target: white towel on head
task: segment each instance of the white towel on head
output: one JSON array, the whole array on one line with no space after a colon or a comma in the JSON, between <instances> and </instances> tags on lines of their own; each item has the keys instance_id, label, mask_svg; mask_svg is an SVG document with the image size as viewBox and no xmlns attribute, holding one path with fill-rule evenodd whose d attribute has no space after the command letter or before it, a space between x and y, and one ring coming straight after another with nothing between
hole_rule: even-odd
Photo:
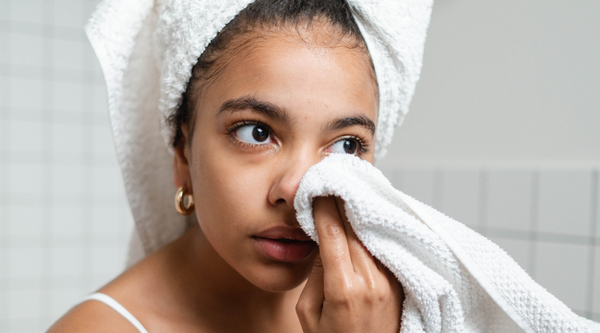
<instances>
[{"instance_id":1,"label":"white towel on head","mask_svg":"<svg viewBox=\"0 0 600 333\"><path fill-rule=\"evenodd\" d=\"M352 156L335 154L326 158L307 172L301 182L294 203L299 223L308 235L318 242L312 212L312 199L319 196L337 196L343 199L348 220L360 240L370 252L392 271L403 286L406 297L403 307L401 332L595 332L600 332L600 325L576 315L557 299L536 283L502 250L492 242L460 223L423 204L393 188L381 172L369 163Z\"/></svg>"},{"instance_id":2,"label":"white towel on head","mask_svg":"<svg viewBox=\"0 0 600 333\"><path fill-rule=\"evenodd\" d=\"M222 28L253 0L103 0L86 26L86 33L100 61L107 85L109 109L117 153L136 227L145 254L151 253L183 234L194 218L184 218L175 211L173 200L176 190L172 183L172 157L169 144L173 136L172 129L166 126L165 119L174 112L191 76L191 70L206 47ZM433 0L347 0L361 29L374 63L380 96L375 149L377 158L383 157L395 129L407 112L421 69L424 44L432 7Z\"/></svg>"}]
</instances>

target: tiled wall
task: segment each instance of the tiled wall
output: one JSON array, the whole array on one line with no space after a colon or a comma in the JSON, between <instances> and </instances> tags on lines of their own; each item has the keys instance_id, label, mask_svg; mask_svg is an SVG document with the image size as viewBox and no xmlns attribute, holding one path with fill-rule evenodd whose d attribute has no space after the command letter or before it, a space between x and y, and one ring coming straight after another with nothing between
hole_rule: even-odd
<instances>
[{"instance_id":1,"label":"tiled wall","mask_svg":"<svg viewBox=\"0 0 600 333\"><path fill-rule=\"evenodd\" d=\"M50 0L0 0L0 332L40 332L84 295L108 281L123 267L127 236L131 223L113 147L106 106L106 94L100 68L82 30L85 21L98 1Z\"/></svg>"},{"instance_id":2,"label":"tiled wall","mask_svg":"<svg viewBox=\"0 0 600 333\"><path fill-rule=\"evenodd\" d=\"M110 280L123 268L128 237L132 225L114 152L107 114L105 92L101 71L81 28L96 4L97 0L0 0L0 332L38 332L43 330L86 294ZM539 282L580 314L600 321L600 254L598 250L598 169L566 168L441 168L409 167L385 171L397 187L483 233L504 248Z\"/></svg>"},{"instance_id":3,"label":"tiled wall","mask_svg":"<svg viewBox=\"0 0 600 333\"><path fill-rule=\"evenodd\" d=\"M434 168L415 167L383 170L397 188L434 207L469 226L487 237L504 249L539 283L580 315L600 321L600 249L598 208L600 204L599 193L599 170L595 168L556 168L552 167L536 168L466 168L444 167Z\"/></svg>"}]
</instances>

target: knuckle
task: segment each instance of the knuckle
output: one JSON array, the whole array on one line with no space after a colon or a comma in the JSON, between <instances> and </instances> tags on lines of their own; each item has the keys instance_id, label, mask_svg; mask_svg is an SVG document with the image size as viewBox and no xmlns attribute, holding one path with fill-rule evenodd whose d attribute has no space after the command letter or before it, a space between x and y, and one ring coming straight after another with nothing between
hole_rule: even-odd
<instances>
[{"instance_id":1,"label":"knuckle","mask_svg":"<svg viewBox=\"0 0 600 333\"><path fill-rule=\"evenodd\" d=\"M391 294L388 290L381 288L377 288L373 293L373 298L378 302L388 302L386 301L390 298Z\"/></svg>"},{"instance_id":2,"label":"knuckle","mask_svg":"<svg viewBox=\"0 0 600 333\"><path fill-rule=\"evenodd\" d=\"M318 256L314 259L313 266L313 270L318 269L323 269L323 262L320 256Z\"/></svg>"},{"instance_id":3,"label":"knuckle","mask_svg":"<svg viewBox=\"0 0 600 333\"><path fill-rule=\"evenodd\" d=\"M331 239L337 239L341 238L341 237L344 232L343 228L340 226L336 220L330 217L326 217L323 222L325 223L323 230L324 233L326 238Z\"/></svg>"},{"instance_id":4,"label":"knuckle","mask_svg":"<svg viewBox=\"0 0 600 333\"><path fill-rule=\"evenodd\" d=\"M329 292L329 299L335 304L339 306L343 305L348 306L356 301L360 302L362 298L364 293L362 289L357 284L350 281L343 281L334 289Z\"/></svg>"},{"instance_id":5,"label":"knuckle","mask_svg":"<svg viewBox=\"0 0 600 333\"><path fill-rule=\"evenodd\" d=\"M307 313L309 312L310 307L309 303L302 299L300 299L296 305L296 309L295 307L296 312L300 319L305 318L307 317Z\"/></svg>"}]
</instances>

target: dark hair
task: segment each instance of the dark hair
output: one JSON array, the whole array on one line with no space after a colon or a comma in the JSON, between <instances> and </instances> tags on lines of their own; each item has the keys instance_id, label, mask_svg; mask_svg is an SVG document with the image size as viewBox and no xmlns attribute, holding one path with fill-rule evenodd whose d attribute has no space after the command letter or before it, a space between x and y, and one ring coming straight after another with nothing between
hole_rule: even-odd
<instances>
[{"instance_id":1,"label":"dark hair","mask_svg":"<svg viewBox=\"0 0 600 333\"><path fill-rule=\"evenodd\" d=\"M209 80L217 75L221 68L220 59L234 40L239 40L251 33L267 30L296 29L299 33L299 28L309 28L315 20L321 20L330 25L341 40L347 36L356 43L349 47L359 47L365 50L367 57L366 45L348 4L345 0L255 0L235 16L217 35L209 44L199 58L197 63L192 70L192 74L186 89L176 110L167 120L168 125L172 127L174 134L172 145L176 148L183 143L183 137L182 126L192 124L188 129L190 143L193 135L194 107L201 88L196 88L196 82L201 79Z\"/></svg>"}]
</instances>

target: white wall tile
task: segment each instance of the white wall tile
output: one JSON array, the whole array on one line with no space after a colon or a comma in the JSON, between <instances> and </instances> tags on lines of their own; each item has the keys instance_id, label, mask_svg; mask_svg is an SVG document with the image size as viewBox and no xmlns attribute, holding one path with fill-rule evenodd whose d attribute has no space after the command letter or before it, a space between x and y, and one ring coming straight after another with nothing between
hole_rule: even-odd
<instances>
[{"instance_id":1,"label":"white wall tile","mask_svg":"<svg viewBox=\"0 0 600 333\"><path fill-rule=\"evenodd\" d=\"M522 268L527 271L529 264L529 242L525 240L515 239L511 239L503 237L499 237L489 236L490 240L496 244L509 254L519 265Z\"/></svg>"},{"instance_id":2,"label":"white wall tile","mask_svg":"<svg viewBox=\"0 0 600 333\"><path fill-rule=\"evenodd\" d=\"M434 169L416 169L408 168L403 170L402 177L401 191L414 198L428 205L432 205L434 200Z\"/></svg>"},{"instance_id":3,"label":"white wall tile","mask_svg":"<svg viewBox=\"0 0 600 333\"><path fill-rule=\"evenodd\" d=\"M586 246L555 243L538 242L536 250L535 279L537 282L569 307L576 310L585 311L586 282L588 271L588 250Z\"/></svg>"},{"instance_id":4,"label":"white wall tile","mask_svg":"<svg viewBox=\"0 0 600 333\"><path fill-rule=\"evenodd\" d=\"M8 1L0 1L0 19L3 20L9 20L10 18L10 2Z\"/></svg>"},{"instance_id":5,"label":"white wall tile","mask_svg":"<svg viewBox=\"0 0 600 333\"><path fill-rule=\"evenodd\" d=\"M0 63L9 63L10 61L10 52L9 43L11 36L11 35L2 31L0 31ZM2 11L2 6L0 3L0 11Z\"/></svg>"},{"instance_id":6,"label":"white wall tile","mask_svg":"<svg viewBox=\"0 0 600 333\"><path fill-rule=\"evenodd\" d=\"M59 193L63 194L70 193L82 193L85 191L86 173L86 167L79 165L67 165L55 164L52 169L52 186L54 193Z\"/></svg>"},{"instance_id":7,"label":"white wall tile","mask_svg":"<svg viewBox=\"0 0 600 333\"><path fill-rule=\"evenodd\" d=\"M8 115L8 109L10 106L10 99L11 101L10 92L10 80L8 77L0 75L0 115L4 114Z\"/></svg>"},{"instance_id":8,"label":"white wall tile","mask_svg":"<svg viewBox=\"0 0 600 333\"><path fill-rule=\"evenodd\" d=\"M43 98L42 93L44 88L42 80L38 78L28 78L12 77L10 80L10 107L20 109L26 109L41 110L43 107Z\"/></svg>"},{"instance_id":9,"label":"white wall tile","mask_svg":"<svg viewBox=\"0 0 600 333\"><path fill-rule=\"evenodd\" d=\"M123 185L120 176L120 171L114 167L96 166L92 166L92 189L94 193L114 194L118 194L122 192Z\"/></svg>"},{"instance_id":10,"label":"white wall tile","mask_svg":"<svg viewBox=\"0 0 600 333\"><path fill-rule=\"evenodd\" d=\"M10 150L13 151L33 153L40 153L43 149L43 143L44 125L39 122L35 122L15 120L8 120L7 124L9 131L8 141Z\"/></svg>"},{"instance_id":11,"label":"white wall tile","mask_svg":"<svg viewBox=\"0 0 600 333\"><path fill-rule=\"evenodd\" d=\"M33 289L29 290L11 290L9 293L9 299L10 305L9 316L11 320L28 319L37 319L40 315L40 306L42 297L42 293L40 289Z\"/></svg>"},{"instance_id":12,"label":"white wall tile","mask_svg":"<svg viewBox=\"0 0 600 333\"><path fill-rule=\"evenodd\" d=\"M113 137L112 130L108 124L105 126L94 126L93 131L93 139L94 153L102 155L115 155L115 150Z\"/></svg>"},{"instance_id":13,"label":"white wall tile","mask_svg":"<svg viewBox=\"0 0 600 333\"><path fill-rule=\"evenodd\" d=\"M538 215L538 231L560 234L583 236L587 236L589 231L590 221L590 207L591 173L589 170L573 171L562 171L549 170L540 172L539 204Z\"/></svg>"},{"instance_id":14,"label":"white wall tile","mask_svg":"<svg viewBox=\"0 0 600 333\"><path fill-rule=\"evenodd\" d=\"M8 316L8 290L4 288L0 288L0 332L8 332L8 329L6 328L9 317ZM0 254L2 250L0 248Z\"/></svg>"},{"instance_id":15,"label":"white wall tile","mask_svg":"<svg viewBox=\"0 0 600 333\"><path fill-rule=\"evenodd\" d=\"M123 271L125 262L123 252L119 247L113 246L94 246L92 252L92 272L95 276L115 277Z\"/></svg>"},{"instance_id":16,"label":"white wall tile","mask_svg":"<svg viewBox=\"0 0 600 333\"><path fill-rule=\"evenodd\" d=\"M43 185L43 165L12 163L8 167L8 191L13 194L38 195L42 193Z\"/></svg>"},{"instance_id":17,"label":"white wall tile","mask_svg":"<svg viewBox=\"0 0 600 333\"><path fill-rule=\"evenodd\" d=\"M72 123L67 124L63 123L54 123L52 126L53 152L65 152L69 153L80 154L84 152L84 143L83 139L84 133L90 136L90 132L85 126Z\"/></svg>"},{"instance_id":18,"label":"white wall tile","mask_svg":"<svg viewBox=\"0 0 600 333\"><path fill-rule=\"evenodd\" d=\"M99 85L95 85L94 88L93 106L95 111L105 117L106 124L109 124L108 112L107 95L106 88L104 84Z\"/></svg>"},{"instance_id":19,"label":"white wall tile","mask_svg":"<svg viewBox=\"0 0 600 333\"><path fill-rule=\"evenodd\" d=\"M122 231L121 226L122 222L120 218L120 210L112 204L111 206L105 205L100 206L94 206L92 216L92 230L93 234L117 234Z\"/></svg>"},{"instance_id":20,"label":"white wall tile","mask_svg":"<svg viewBox=\"0 0 600 333\"><path fill-rule=\"evenodd\" d=\"M54 24L58 26L70 27L73 28L80 29L84 27L87 17L83 5L84 1L60 0L54 0L53 12L54 16Z\"/></svg>"},{"instance_id":21,"label":"white wall tile","mask_svg":"<svg viewBox=\"0 0 600 333\"><path fill-rule=\"evenodd\" d=\"M82 44L84 41L83 37L81 41L57 39L54 39L53 44L53 67L57 69L83 70L83 53Z\"/></svg>"},{"instance_id":22,"label":"white wall tile","mask_svg":"<svg viewBox=\"0 0 600 333\"><path fill-rule=\"evenodd\" d=\"M9 209L8 205L7 205L1 201L0 202L0 221L8 221L9 217L8 213ZM10 230L7 226L8 223L4 223L0 224L0 238L1 240L3 235L8 235ZM2 267L3 261L2 263L4 252L0 252L0 267ZM5 191L7 190L1 187L0 188L0 197L4 194L2 190L4 189ZM0 164L0 175L3 170L2 169L3 164L1 162ZM1 245L4 242L0 243L0 249L4 248L5 247ZM1 287L0 290L2 289Z\"/></svg>"},{"instance_id":23,"label":"white wall tile","mask_svg":"<svg viewBox=\"0 0 600 333\"><path fill-rule=\"evenodd\" d=\"M84 66L85 70L94 74L96 73L96 69L93 67L99 65L97 59L95 52L92 47L91 43L87 43L85 42L83 43L82 44L82 59ZM94 76L90 75L90 78Z\"/></svg>"},{"instance_id":24,"label":"white wall tile","mask_svg":"<svg viewBox=\"0 0 600 333\"><path fill-rule=\"evenodd\" d=\"M10 42L9 46L10 56L9 60L11 64L40 67L43 65L45 55L44 48L44 40L41 36L12 33L10 36Z\"/></svg>"},{"instance_id":25,"label":"white wall tile","mask_svg":"<svg viewBox=\"0 0 600 333\"><path fill-rule=\"evenodd\" d=\"M32 23L40 24L43 23L43 12L44 8L43 4L43 0L9 0L10 4L10 19L14 21Z\"/></svg>"},{"instance_id":26,"label":"white wall tile","mask_svg":"<svg viewBox=\"0 0 600 333\"><path fill-rule=\"evenodd\" d=\"M51 312L52 322L57 320L65 314L73 307L79 303L86 295L80 288L74 287L69 288L56 288L52 290L52 314Z\"/></svg>"},{"instance_id":27,"label":"white wall tile","mask_svg":"<svg viewBox=\"0 0 600 333\"><path fill-rule=\"evenodd\" d=\"M66 111L80 113L86 106L84 105L82 84L78 82L53 82L53 109L58 113ZM77 118L76 120L81 118Z\"/></svg>"},{"instance_id":28,"label":"white wall tile","mask_svg":"<svg viewBox=\"0 0 600 333\"><path fill-rule=\"evenodd\" d=\"M480 170L466 170L451 169L442 171L441 202L440 210L452 218L470 227L474 227L479 225L480 187Z\"/></svg>"},{"instance_id":29,"label":"white wall tile","mask_svg":"<svg viewBox=\"0 0 600 333\"><path fill-rule=\"evenodd\" d=\"M88 1L84 1L83 4L83 17L86 19L88 19L95 10L100 2L99 0L90 0Z\"/></svg>"},{"instance_id":30,"label":"white wall tile","mask_svg":"<svg viewBox=\"0 0 600 333\"><path fill-rule=\"evenodd\" d=\"M487 201L486 205L487 209L486 218L487 226L495 228L527 231L530 230L532 197L532 172L528 170L490 170L488 174L487 195Z\"/></svg>"},{"instance_id":31,"label":"white wall tile","mask_svg":"<svg viewBox=\"0 0 600 333\"><path fill-rule=\"evenodd\" d=\"M42 263L43 249L39 247L37 248L11 248L9 251L8 277L12 278L37 277L42 278Z\"/></svg>"},{"instance_id":32,"label":"white wall tile","mask_svg":"<svg viewBox=\"0 0 600 333\"><path fill-rule=\"evenodd\" d=\"M20 319L22 320L9 320L9 331L12 333L37 333L42 332L44 328L40 324L40 320L26 320Z\"/></svg>"},{"instance_id":33,"label":"white wall tile","mask_svg":"<svg viewBox=\"0 0 600 333\"><path fill-rule=\"evenodd\" d=\"M75 204L70 206L59 206L57 205L52 207L52 234L61 236L68 235L79 237L81 237L83 232L83 208L79 205Z\"/></svg>"},{"instance_id":34,"label":"white wall tile","mask_svg":"<svg viewBox=\"0 0 600 333\"><path fill-rule=\"evenodd\" d=\"M79 247L56 247L51 250L52 252L52 276L80 276L83 272L83 253Z\"/></svg>"},{"instance_id":35,"label":"white wall tile","mask_svg":"<svg viewBox=\"0 0 600 333\"><path fill-rule=\"evenodd\" d=\"M42 235L44 230L43 219L44 219L42 207L37 205L12 205L7 208L8 220L8 234L11 236L29 236L33 235L38 236Z\"/></svg>"}]
</instances>

